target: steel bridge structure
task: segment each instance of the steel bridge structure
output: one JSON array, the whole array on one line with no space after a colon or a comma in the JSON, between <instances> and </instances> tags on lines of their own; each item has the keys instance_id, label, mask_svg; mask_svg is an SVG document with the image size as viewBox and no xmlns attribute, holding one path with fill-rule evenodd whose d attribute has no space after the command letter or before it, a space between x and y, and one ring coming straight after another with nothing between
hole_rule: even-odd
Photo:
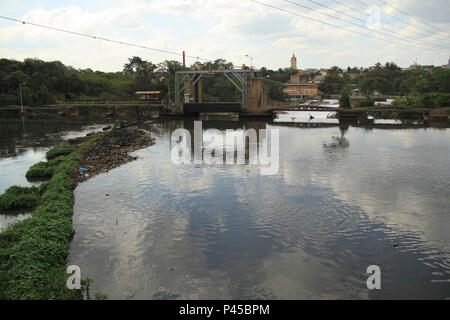
<instances>
[{"instance_id":1,"label":"steel bridge structure","mask_svg":"<svg viewBox=\"0 0 450 320\"><path fill-rule=\"evenodd\" d=\"M177 71L175 74L175 99L174 104L177 111L182 112L184 104L196 105L196 107L202 106L207 108L208 104L202 104L201 97L201 85L199 91L196 90L201 83L201 79L206 78L211 78L220 76L228 79L238 90L241 94L241 103L240 101L241 108L245 108L248 104L248 87L255 75L254 70L246 69L227 69L223 70L206 70L184 71ZM227 103L218 103L224 107ZM184 95L188 95L187 99ZM223 109L222 106L218 108Z\"/></svg>"}]
</instances>

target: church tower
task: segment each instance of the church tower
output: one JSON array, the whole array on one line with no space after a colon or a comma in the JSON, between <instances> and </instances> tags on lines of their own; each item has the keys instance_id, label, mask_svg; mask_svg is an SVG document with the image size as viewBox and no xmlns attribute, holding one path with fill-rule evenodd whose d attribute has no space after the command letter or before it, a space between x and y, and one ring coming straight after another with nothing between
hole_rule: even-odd
<instances>
[{"instance_id":1,"label":"church tower","mask_svg":"<svg viewBox=\"0 0 450 320\"><path fill-rule=\"evenodd\" d=\"M291 59L291 69L292 69L296 70L297 68L297 57L296 59L294 52L293 55Z\"/></svg>"}]
</instances>

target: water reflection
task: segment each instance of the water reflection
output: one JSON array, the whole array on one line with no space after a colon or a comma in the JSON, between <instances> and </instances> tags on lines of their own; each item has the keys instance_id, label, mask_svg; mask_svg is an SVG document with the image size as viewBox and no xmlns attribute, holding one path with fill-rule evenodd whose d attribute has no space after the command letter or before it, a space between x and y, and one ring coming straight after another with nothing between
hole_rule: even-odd
<instances>
[{"instance_id":1,"label":"water reflection","mask_svg":"<svg viewBox=\"0 0 450 320\"><path fill-rule=\"evenodd\" d=\"M0 232L6 229L10 225L28 218L32 216L30 212L26 212L24 213L18 213L12 214L14 213L8 214L0 214Z\"/></svg>"},{"instance_id":2,"label":"water reflection","mask_svg":"<svg viewBox=\"0 0 450 320\"><path fill-rule=\"evenodd\" d=\"M203 129L234 130L276 128L280 130L280 166L278 174L262 177L258 167L247 165L210 166L203 164L174 165L170 157L171 146L170 135L177 128L194 129L194 118L174 121L155 121L143 126L157 137L156 145L137 151L138 160L95 177L79 185L75 191L74 236L68 263L80 265L83 276L93 278L92 292L107 292L113 299L215 299L234 298L257 299L362 298L450 298L450 238L449 234L450 180L448 165L450 158L450 142L448 128L427 128L423 125L357 123L314 123L295 121L268 123L264 121L203 121ZM1 121L0 191L13 184L30 184L23 176L30 165L44 158L45 151L62 138L84 134L87 123L43 122ZM382 272L382 291L367 291L365 269L372 264L380 265ZM1 216L0 226L26 216Z\"/></svg>"},{"instance_id":3,"label":"water reflection","mask_svg":"<svg viewBox=\"0 0 450 320\"><path fill-rule=\"evenodd\" d=\"M348 130L350 124L342 123L339 126L340 135L334 136L332 138L332 142L330 143L324 143L323 145L326 150L347 148L349 147L349 143L348 139L345 138L345 134Z\"/></svg>"},{"instance_id":4,"label":"water reflection","mask_svg":"<svg viewBox=\"0 0 450 320\"><path fill-rule=\"evenodd\" d=\"M23 117L19 119L0 120L0 194L4 192L7 188L13 185L28 186L40 184L40 182L31 182L26 179L25 175L29 167L38 162L45 160L45 153L53 146L57 144L62 140L84 135L89 131L101 130L104 125L100 124L59 120L27 120Z\"/></svg>"},{"instance_id":5,"label":"water reflection","mask_svg":"<svg viewBox=\"0 0 450 320\"><path fill-rule=\"evenodd\" d=\"M155 146L136 152L138 160L82 183L76 190L74 224L77 232L71 246L70 263L80 265L85 275L95 279L91 290L108 292L112 298L127 299L188 298L194 299L255 298L305 299L314 298L449 298L449 218L446 213L449 206L448 164L450 149L448 131L415 129L399 130L377 129L367 130L350 125L310 128L274 123L273 127L280 129L280 169L277 175L261 176L258 170L246 165L233 166L175 165L170 160L170 133L176 128L193 128L193 120L156 122L146 127L158 136ZM370 293L365 286L367 265L378 264L382 268L383 290ZM266 122L247 122L219 123L204 121L204 127L222 130L233 128L266 127ZM393 248L392 243L399 243L399 248Z\"/></svg>"}]
</instances>

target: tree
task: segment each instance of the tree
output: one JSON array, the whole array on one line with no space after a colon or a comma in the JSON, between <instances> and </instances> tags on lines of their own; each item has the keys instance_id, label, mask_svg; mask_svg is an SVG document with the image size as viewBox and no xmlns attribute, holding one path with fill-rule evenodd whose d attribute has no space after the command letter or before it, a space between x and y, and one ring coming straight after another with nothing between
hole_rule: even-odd
<instances>
[{"instance_id":1,"label":"tree","mask_svg":"<svg viewBox=\"0 0 450 320\"><path fill-rule=\"evenodd\" d=\"M348 82L348 80L341 69L340 68L335 66L328 70L327 74L325 77L324 81L320 84L319 85L318 89L323 92L327 94L334 94L339 93Z\"/></svg>"},{"instance_id":2,"label":"tree","mask_svg":"<svg viewBox=\"0 0 450 320\"><path fill-rule=\"evenodd\" d=\"M350 109L352 108L350 98L349 92L347 88L348 87L344 87L342 91L341 96L339 101L340 105L340 107L346 109Z\"/></svg>"},{"instance_id":3,"label":"tree","mask_svg":"<svg viewBox=\"0 0 450 320\"><path fill-rule=\"evenodd\" d=\"M432 86L431 82L427 79L420 79L416 84L416 86L418 90L421 94L424 94L431 91Z\"/></svg>"},{"instance_id":4,"label":"tree","mask_svg":"<svg viewBox=\"0 0 450 320\"><path fill-rule=\"evenodd\" d=\"M170 74L174 75L176 71L181 71L186 69L188 68L183 67L183 66L180 62L173 60L165 60L165 61L159 64L158 63L158 68L164 70Z\"/></svg>"},{"instance_id":5,"label":"tree","mask_svg":"<svg viewBox=\"0 0 450 320\"><path fill-rule=\"evenodd\" d=\"M233 63L225 61L227 60L220 58L218 59L217 59L213 62L207 62L203 64L202 65L202 69L205 70L223 70L232 69L233 67Z\"/></svg>"},{"instance_id":6,"label":"tree","mask_svg":"<svg viewBox=\"0 0 450 320\"><path fill-rule=\"evenodd\" d=\"M379 77L366 77L366 78L362 80L359 84L359 89L367 95L371 96L375 90L383 94L389 93L393 91L393 86L391 82L383 78Z\"/></svg>"},{"instance_id":7,"label":"tree","mask_svg":"<svg viewBox=\"0 0 450 320\"><path fill-rule=\"evenodd\" d=\"M276 101L284 101L288 98L288 94L287 94L283 91L284 87L282 83L268 79L264 79L264 89L265 89L267 93L269 98Z\"/></svg>"},{"instance_id":8,"label":"tree","mask_svg":"<svg viewBox=\"0 0 450 320\"><path fill-rule=\"evenodd\" d=\"M145 63L141 58L137 56L132 56L134 57L127 59L130 61L124 65L123 72L128 75L133 75L134 77L137 73L139 69Z\"/></svg>"},{"instance_id":9,"label":"tree","mask_svg":"<svg viewBox=\"0 0 450 320\"><path fill-rule=\"evenodd\" d=\"M446 93L450 93L450 69L436 68L433 73L432 78L432 85L434 90L439 92Z\"/></svg>"}]
</instances>

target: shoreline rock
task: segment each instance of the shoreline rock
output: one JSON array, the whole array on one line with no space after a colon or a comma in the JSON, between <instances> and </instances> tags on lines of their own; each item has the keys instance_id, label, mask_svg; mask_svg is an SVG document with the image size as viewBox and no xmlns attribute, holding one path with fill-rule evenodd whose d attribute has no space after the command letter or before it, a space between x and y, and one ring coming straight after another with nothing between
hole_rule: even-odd
<instances>
[{"instance_id":1,"label":"shoreline rock","mask_svg":"<svg viewBox=\"0 0 450 320\"><path fill-rule=\"evenodd\" d=\"M84 181L97 174L108 171L116 167L137 159L137 157L130 156L129 153L152 145L155 143L155 138L152 137L150 133L141 129L129 128L121 128L113 130L96 141L94 145L84 158L80 167L90 170L86 172L78 172L78 181L80 182Z\"/></svg>"}]
</instances>

